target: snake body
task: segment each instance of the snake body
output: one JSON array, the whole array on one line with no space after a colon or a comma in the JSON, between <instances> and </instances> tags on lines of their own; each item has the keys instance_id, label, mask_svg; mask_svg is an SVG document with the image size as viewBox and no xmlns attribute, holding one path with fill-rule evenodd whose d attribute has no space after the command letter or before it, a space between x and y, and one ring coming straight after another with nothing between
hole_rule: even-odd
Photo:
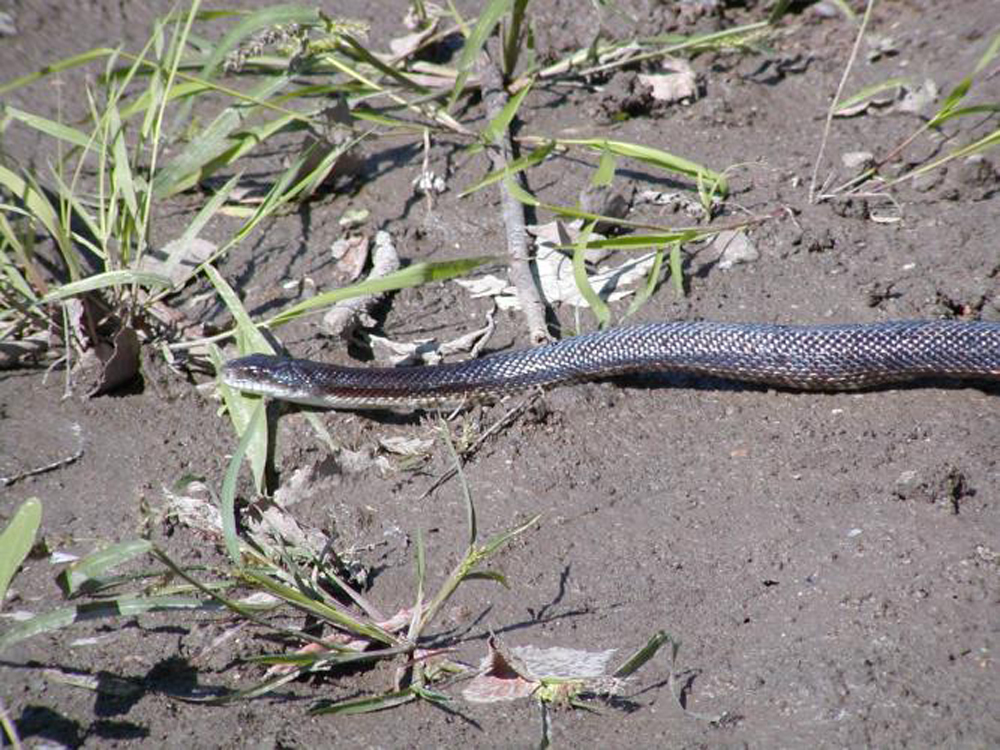
<instances>
[{"instance_id":1,"label":"snake body","mask_svg":"<svg viewBox=\"0 0 1000 750\"><path fill-rule=\"evenodd\" d=\"M451 364L393 368L357 368L257 354L230 361L223 368L223 381L240 390L288 401L331 408L412 408L445 407L482 397L492 397L523 389L635 372L678 372L772 385L797 390L853 390L926 378L968 378L1000 381L1000 322L905 321L869 324L789 325L704 322L661 322L618 328L574 337L540 347L517 350Z\"/></svg>"}]
</instances>

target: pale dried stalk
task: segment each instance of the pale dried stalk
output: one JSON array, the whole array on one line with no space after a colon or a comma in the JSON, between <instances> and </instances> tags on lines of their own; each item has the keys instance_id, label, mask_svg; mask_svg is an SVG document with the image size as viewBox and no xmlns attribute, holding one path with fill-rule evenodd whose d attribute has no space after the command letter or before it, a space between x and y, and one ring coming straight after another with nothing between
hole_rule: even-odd
<instances>
[{"instance_id":1,"label":"pale dried stalk","mask_svg":"<svg viewBox=\"0 0 1000 750\"><path fill-rule=\"evenodd\" d=\"M546 310L532 271L523 206L507 189L505 182L501 180L497 183L500 189L503 215L510 259L509 275L516 289L527 324L531 343L537 345L553 340L546 326ZM482 95L487 112L487 120L493 120L507 104L508 96L504 89L500 67L496 58L497 50L497 39L491 39L485 47L478 64ZM495 171L504 169L513 158L513 143L508 130L497 137L496 148L487 150ZM521 179L518 174L510 179Z\"/></svg>"}]
</instances>

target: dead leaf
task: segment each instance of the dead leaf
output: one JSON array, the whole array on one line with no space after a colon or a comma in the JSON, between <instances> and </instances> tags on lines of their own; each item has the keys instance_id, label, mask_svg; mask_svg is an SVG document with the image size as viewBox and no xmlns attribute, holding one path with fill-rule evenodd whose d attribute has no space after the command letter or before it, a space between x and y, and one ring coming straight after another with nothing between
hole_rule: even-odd
<instances>
[{"instance_id":1,"label":"dead leaf","mask_svg":"<svg viewBox=\"0 0 1000 750\"><path fill-rule=\"evenodd\" d=\"M430 37L435 33L439 20L435 18L423 28L412 33L390 40L389 47L392 53L393 62L397 62L411 55Z\"/></svg>"},{"instance_id":2,"label":"dead leaf","mask_svg":"<svg viewBox=\"0 0 1000 750\"><path fill-rule=\"evenodd\" d=\"M723 270L731 268L737 264L754 262L759 258L760 253L744 231L725 230L720 232L712 239L711 244L713 251L718 253L719 260L718 267Z\"/></svg>"},{"instance_id":3,"label":"dead leaf","mask_svg":"<svg viewBox=\"0 0 1000 750\"><path fill-rule=\"evenodd\" d=\"M354 282L360 277L368 260L370 243L369 237L364 235L354 235L338 239L331 245L331 252L336 264L334 271L335 278L339 284L346 285Z\"/></svg>"},{"instance_id":4,"label":"dead leaf","mask_svg":"<svg viewBox=\"0 0 1000 750\"><path fill-rule=\"evenodd\" d=\"M97 382L87 394L91 397L107 393L122 385L132 381L138 375L140 343L136 331L130 327L122 327L115 333L110 346L102 341L87 354L95 353L101 360Z\"/></svg>"},{"instance_id":5,"label":"dead leaf","mask_svg":"<svg viewBox=\"0 0 1000 750\"><path fill-rule=\"evenodd\" d=\"M480 674L473 678L461 695L470 702L489 703L530 697L542 688L545 680L571 681L576 684L568 686L567 695L584 691L591 687L604 691L614 687L615 681L607 675L606 668L616 649L594 652L560 647L540 648L533 646L506 648L497 636L492 635L488 641L488 653L480 667Z\"/></svg>"},{"instance_id":6,"label":"dead leaf","mask_svg":"<svg viewBox=\"0 0 1000 750\"><path fill-rule=\"evenodd\" d=\"M698 98L697 77L690 65L684 60L672 58L666 58L663 62L664 73L638 74L639 81L652 88L652 96L655 100L666 103L685 102L692 102Z\"/></svg>"}]
</instances>

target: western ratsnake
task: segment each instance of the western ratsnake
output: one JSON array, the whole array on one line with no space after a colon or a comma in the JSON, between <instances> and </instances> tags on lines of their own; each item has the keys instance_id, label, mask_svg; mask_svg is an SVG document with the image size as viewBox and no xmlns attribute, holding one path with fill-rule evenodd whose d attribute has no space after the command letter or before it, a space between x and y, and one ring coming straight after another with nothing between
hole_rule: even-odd
<instances>
[{"instance_id":1,"label":"western ratsnake","mask_svg":"<svg viewBox=\"0 0 1000 750\"><path fill-rule=\"evenodd\" d=\"M784 325L702 322L660 322L608 330L569 338L552 344L443 365L393 368L357 368L257 354L229 361L222 368L223 381L236 389L288 401L331 408L412 408L445 407L480 397L495 396L526 388L636 372L683 372L802 390L852 390L925 378L968 378L1000 381L1000 322L908 321L867 324L817 325Z\"/></svg>"}]
</instances>

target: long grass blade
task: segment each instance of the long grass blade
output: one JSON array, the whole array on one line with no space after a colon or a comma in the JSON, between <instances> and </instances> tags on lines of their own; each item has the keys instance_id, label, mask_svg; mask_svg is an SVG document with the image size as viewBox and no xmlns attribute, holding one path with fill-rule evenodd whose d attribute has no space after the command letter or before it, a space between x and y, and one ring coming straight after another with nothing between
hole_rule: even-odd
<instances>
[{"instance_id":1,"label":"long grass blade","mask_svg":"<svg viewBox=\"0 0 1000 750\"><path fill-rule=\"evenodd\" d=\"M43 298L43 302L49 302L63 299L104 288L128 285L137 285L143 287L171 286L169 278L155 273L129 270L119 270L100 273L75 282L69 283L52 291Z\"/></svg>"},{"instance_id":2,"label":"long grass blade","mask_svg":"<svg viewBox=\"0 0 1000 750\"><path fill-rule=\"evenodd\" d=\"M200 609L207 610L219 610L219 605L192 597L170 596L156 596L146 597L137 595L120 597L112 600L86 603L59 609L36 616L15 626L0 636L0 652L21 641L40 634L57 632L78 622L98 619L128 617L153 612Z\"/></svg>"},{"instance_id":3,"label":"long grass blade","mask_svg":"<svg viewBox=\"0 0 1000 750\"><path fill-rule=\"evenodd\" d=\"M236 527L235 512L235 502L236 484L243 459L251 445L260 443L262 433L266 442L265 401L259 399L240 437L238 445L228 465L221 492L221 506L222 530L226 548L232 562L237 567L242 566L242 556ZM259 481L262 486L263 479Z\"/></svg>"},{"instance_id":4,"label":"long grass blade","mask_svg":"<svg viewBox=\"0 0 1000 750\"><path fill-rule=\"evenodd\" d=\"M32 497L22 503L0 536L0 609L2 607L10 582L32 548L42 517L42 504L38 498Z\"/></svg>"},{"instance_id":5,"label":"long grass blade","mask_svg":"<svg viewBox=\"0 0 1000 750\"><path fill-rule=\"evenodd\" d=\"M276 327L295 320L312 311L329 306L343 300L365 295L376 294L413 287L437 281L441 281L463 275L481 265L500 260L492 256L482 256L446 261L417 263L377 279L367 280L351 286L323 293L295 305L271 317L261 324L268 327Z\"/></svg>"},{"instance_id":6,"label":"long grass blade","mask_svg":"<svg viewBox=\"0 0 1000 750\"><path fill-rule=\"evenodd\" d=\"M477 57L502 16L513 7L513 0L491 0L481 13L474 27L465 41L457 66L459 72L450 98L447 107L448 111L452 109L462 92Z\"/></svg>"},{"instance_id":7,"label":"long grass blade","mask_svg":"<svg viewBox=\"0 0 1000 750\"><path fill-rule=\"evenodd\" d=\"M108 570L149 552L152 548L152 543L147 540L139 539L114 544L93 553L71 564L58 575L56 580L64 595L71 598L91 589L88 583L98 578Z\"/></svg>"}]
</instances>

